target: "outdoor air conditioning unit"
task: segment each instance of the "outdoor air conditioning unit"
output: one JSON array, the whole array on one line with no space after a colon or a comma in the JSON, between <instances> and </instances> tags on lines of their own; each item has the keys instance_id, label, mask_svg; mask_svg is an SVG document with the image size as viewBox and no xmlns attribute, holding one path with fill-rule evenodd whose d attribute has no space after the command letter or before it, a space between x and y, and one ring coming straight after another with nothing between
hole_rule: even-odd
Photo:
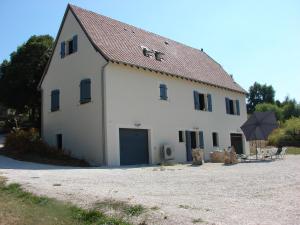
<instances>
[{"instance_id":1,"label":"outdoor air conditioning unit","mask_svg":"<svg viewBox=\"0 0 300 225\"><path fill-rule=\"evenodd\" d=\"M174 158L174 152L173 148L169 145L163 145L162 150L164 160L173 160Z\"/></svg>"}]
</instances>

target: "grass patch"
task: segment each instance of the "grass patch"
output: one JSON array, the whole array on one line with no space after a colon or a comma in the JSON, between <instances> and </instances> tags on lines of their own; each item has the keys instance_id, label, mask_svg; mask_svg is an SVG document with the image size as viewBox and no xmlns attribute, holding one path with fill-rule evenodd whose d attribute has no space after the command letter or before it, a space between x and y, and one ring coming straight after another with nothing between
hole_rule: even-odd
<instances>
[{"instance_id":1,"label":"grass patch","mask_svg":"<svg viewBox=\"0 0 300 225\"><path fill-rule=\"evenodd\" d=\"M128 204L127 202L123 201L119 201L108 199L107 200L100 202L96 203L96 208L103 210L104 209L112 209L115 211L121 212L122 213L128 216L138 216L146 212L146 208L139 204L135 205Z\"/></svg>"},{"instance_id":2,"label":"grass patch","mask_svg":"<svg viewBox=\"0 0 300 225\"><path fill-rule=\"evenodd\" d=\"M46 225L119 225L130 225L129 223L120 218L107 216L102 212L95 210L85 210L70 204L53 199L41 196L41 197L25 191L17 184L11 184L7 185L4 179L0 177L0 224L28 225L26 224L37 225L41 224Z\"/></svg>"},{"instance_id":3,"label":"grass patch","mask_svg":"<svg viewBox=\"0 0 300 225\"><path fill-rule=\"evenodd\" d=\"M300 148L298 147L288 147L287 152L287 154L293 154L297 155L300 154Z\"/></svg>"}]
</instances>

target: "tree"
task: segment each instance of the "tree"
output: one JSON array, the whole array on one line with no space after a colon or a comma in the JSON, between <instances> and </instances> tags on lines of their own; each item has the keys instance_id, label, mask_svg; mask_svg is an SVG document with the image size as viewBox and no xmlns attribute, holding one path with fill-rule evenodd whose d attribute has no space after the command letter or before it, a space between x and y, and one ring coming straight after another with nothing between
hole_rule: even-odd
<instances>
[{"instance_id":1,"label":"tree","mask_svg":"<svg viewBox=\"0 0 300 225\"><path fill-rule=\"evenodd\" d=\"M283 117L284 120L290 119L292 117L299 117L300 115L300 105L298 104L297 103L295 99L290 99L288 95L282 103Z\"/></svg>"},{"instance_id":2,"label":"tree","mask_svg":"<svg viewBox=\"0 0 300 225\"><path fill-rule=\"evenodd\" d=\"M261 104L257 104L255 108L255 111L261 112L272 111L274 112L277 120L282 120L283 118L283 110L275 104L269 103L259 103Z\"/></svg>"},{"instance_id":3,"label":"tree","mask_svg":"<svg viewBox=\"0 0 300 225\"><path fill-rule=\"evenodd\" d=\"M260 84L256 82L249 88L249 92L247 95L248 104L247 105L247 109L248 113L253 113L257 104L266 103L274 103L275 92L272 86L270 84L269 86L265 84L263 85Z\"/></svg>"},{"instance_id":4,"label":"tree","mask_svg":"<svg viewBox=\"0 0 300 225\"><path fill-rule=\"evenodd\" d=\"M43 73L46 64L52 52L53 38L48 35L43 35L39 36L33 36L24 44L18 47L15 52L11 53L9 61L5 60L1 63L0 70L0 102L7 107L15 109L19 113L29 113L31 121L36 121L40 111L40 94L37 89L37 87Z\"/></svg>"}]
</instances>

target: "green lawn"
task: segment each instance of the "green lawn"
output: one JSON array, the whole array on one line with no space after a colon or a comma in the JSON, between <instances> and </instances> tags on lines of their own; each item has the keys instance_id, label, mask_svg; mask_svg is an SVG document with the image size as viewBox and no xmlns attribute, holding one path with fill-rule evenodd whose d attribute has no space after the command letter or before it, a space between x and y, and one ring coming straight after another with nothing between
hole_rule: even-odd
<instances>
[{"instance_id":1,"label":"green lawn","mask_svg":"<svg viewBox=\"0 0 300 225\"><path fill-rule=\"evenodd\" d=\"M288 147L287 154L300 154L300 147Z\"/></svg>"},{"instance_id":2,"label":"green lawn","mask_svg":"<svg viewBox=\"0 0 300 225\"><path fill-rule=\"evenodd\" d=\"M11 225L41 225L39 224L48 225L130 225L130 224L121 219L107 216L99 211L93 210L84 210L70 204L44 197L39 197L25 191L17 184L6 185L5 180L0 176L0 224Z\"/></svg>"}]
</instances>

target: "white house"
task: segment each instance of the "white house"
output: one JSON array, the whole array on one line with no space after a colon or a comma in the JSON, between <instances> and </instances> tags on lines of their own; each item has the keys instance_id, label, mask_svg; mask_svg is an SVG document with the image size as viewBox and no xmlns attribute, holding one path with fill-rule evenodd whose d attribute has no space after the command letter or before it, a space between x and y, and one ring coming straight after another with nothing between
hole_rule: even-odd
<instances>
[{"instance_id":1,"label":"white house","mask_svg":"<svg viewBox=\"0 0 300 225\"><path fill-rule=\"evenodd\" d=\"M216 149L226 149L233 144L239 153L248 152L249 148L240 127L246 119L245 91L226 73L222 67L202 50L198 50L169 39L75 6L68 5L55 42L53 54L47 66L40 84L42 95L42 136L50 144L70 151L73 156L84 159L94 165L108 165L153 164L160 163L162 159L161 150L163 145L168 145L173 149L175 162L191 161L191 149L197 147L205 148L205 159L209 161L209 153Z\"/></svg>"}]
</instances>

